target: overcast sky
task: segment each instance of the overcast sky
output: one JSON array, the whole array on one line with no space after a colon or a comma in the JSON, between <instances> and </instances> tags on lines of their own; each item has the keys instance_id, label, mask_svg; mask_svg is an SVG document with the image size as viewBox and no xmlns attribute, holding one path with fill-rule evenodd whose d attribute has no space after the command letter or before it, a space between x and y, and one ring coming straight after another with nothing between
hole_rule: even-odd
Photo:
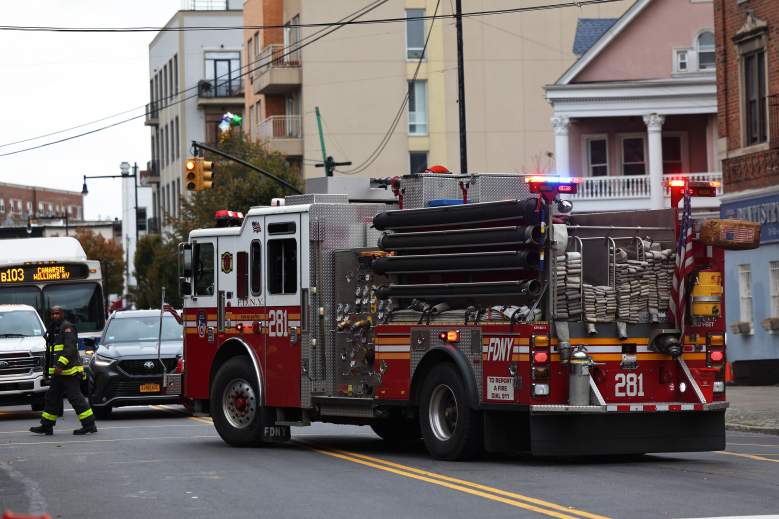
<instances>
[{"instance_id":1,"label":"overcast sky","mask_svg":"<svg viewBox=\"0 0 779 519\"><path fill-rule=\"evenodd\" d=\"M0 145L63 129L144 105L149 101L148 45L156 33L71 34L0 31L0 64L3 79L0 83L0 100L1 104ZM117 127L71 141L11 156L0 157L0 181L81 191L82 175L118 174L121 161L136 162L142 170L150 156L150 132L141 118ZM2 25L91 26L162 26L182 5L180 0L26 0L22 2L1 2ZM86 218L120 217L121 212L120 180L89 180L89 195L84 198ZM19 145L0 147L2 153L52 140L144 112L142 108L135 112L79 130Z\"/></svg>"}]
</instances>

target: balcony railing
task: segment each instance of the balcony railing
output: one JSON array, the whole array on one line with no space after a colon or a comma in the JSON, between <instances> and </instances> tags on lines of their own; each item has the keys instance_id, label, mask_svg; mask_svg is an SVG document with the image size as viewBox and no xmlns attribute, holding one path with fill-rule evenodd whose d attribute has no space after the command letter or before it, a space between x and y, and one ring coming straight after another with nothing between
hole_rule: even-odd
<instances>
[{"instance_id":1,"label":"balcony railing","mask_svg":"<svg viewBox=\"0 0 779 519\"><path fill-rule=\"evenodd\" d=\"M259 135L262 140L287 139L302 139L302 117L298 115L281 115L279 116L270 116L260 123L259 128Z\"/></svg>"},{"instance_id":2,"label":"balcony railing","mask_svg":"<svg viewBox=\"0 0 779 519\"><path fill-rule=\"evenodd\" d=\"M646 198L650 198L650 187L648 175L638 175L636 176L616 176L590 177L584 178L582 183L578 187L578 193L571 196L572 199L579 200L596 200L615 199Z\"/></svg>"},{"instance_id":3,"label":"balcony railing","mask_svg":"<svg viewBox=\"0 0 779 519\"><path fill-rule=\"evenodd\" d=\"M268 67L301 67L300 50L291 50L282 44L270 44L262 49L256 63L255 67L259 67L259 72Z\"/></svg>"},{"instance_id":4,"label":"balcony railing","mask_svg":"<svg viewBox=\"0 0 779 519\"><path fill-rule=\"evenodd\" d=\"M154 101L146 104L145 111L146 116L145 119L145 125L157 125L159 116L159 102Z\"/></svg>"},{"instance_id":5,"label":"balcony railing","mask_svg":"<svg viewBox=\"0 0 779 519\"><path fill-rule=\"evenodd\" d=\"M202 98L215 98L238 97L242 97L244 92L243 88L243 84L240 78L226 79L210 80L202 80L198 82L198 96Z\"/></svg>"},{"instance_id":6,"label":"balcony railing","mask_svg":"<svg viewBox=\"0 0 779 519\"><path fill-rule=\"evenodd\" d=\"M637 175L635 176L618 176L590 177L584 178L582 183L578 187L578 193L570 197L574 200L614 200L637 199L648 199L651 195L650 177L646 175ZM665 175L664 180L674 178L686 178L691 181L722 181L722 172L707 172L705 173L692 173ZM668 188L663 186L665 197L671 196ZM716 190L719 197L722 193L722 185Z\"/></svg>"}]
</instances>

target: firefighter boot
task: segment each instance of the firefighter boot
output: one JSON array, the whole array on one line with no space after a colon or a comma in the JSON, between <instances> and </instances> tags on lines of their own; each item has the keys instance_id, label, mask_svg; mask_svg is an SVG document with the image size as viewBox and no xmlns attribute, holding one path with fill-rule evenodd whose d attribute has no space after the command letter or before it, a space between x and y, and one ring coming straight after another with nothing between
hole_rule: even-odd
<instances>
[{"instance_id":1,"label":"firefighter boot","mask_svg":"<svg viewBox=\"0 0 779 519\"><path fill-rule=\"evenodd\" d=\"M92 433L97 433L97 429L94 421L87 423L82 423L82 427L73 431L73 435L84 435Z\"/></svg>"},{"instance_id":2,"label":"firefighter boot","mask_svg":"<svg viewBox=\"0 0 779 519\"><path fill-rule=\"evenodd\" d=\"M41 425L32 427L28 430L33 433L48 435L53 435L53 426L48 424L42 423Z\"/></svg>"}]
</instances>

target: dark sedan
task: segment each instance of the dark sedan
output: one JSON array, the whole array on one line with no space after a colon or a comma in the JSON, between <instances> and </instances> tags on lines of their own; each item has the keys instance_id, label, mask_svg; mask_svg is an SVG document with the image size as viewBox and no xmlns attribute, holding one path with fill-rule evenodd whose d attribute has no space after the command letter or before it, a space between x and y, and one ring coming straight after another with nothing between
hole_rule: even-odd
<instances>
[{"instance_id":1,"label":"dark sedan","mask_svg":"<svg viewBox=\"0 0 779 519\"><path fill-rule=\"evenodd\" d=\"M160 336L160 310L134 310L114 312L107 322L100 345L88 363L87 371L90 383L90 400L95 413L100 419L109 417L113 408L119 406L180 403L180 388L164 385L163 373L176 373L183 349L183 326L171 313L166 312L162 318L162 327ZM158 358L158 336L160 338Z\"/></svg>"}]
</instances>

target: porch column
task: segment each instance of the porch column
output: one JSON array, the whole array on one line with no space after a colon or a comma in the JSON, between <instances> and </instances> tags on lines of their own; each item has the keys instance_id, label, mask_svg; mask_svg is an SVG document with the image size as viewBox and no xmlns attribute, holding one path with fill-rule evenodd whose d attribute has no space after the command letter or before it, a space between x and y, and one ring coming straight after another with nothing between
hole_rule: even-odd
<instances>
[{"instance_id":1,"label":"porch column","mask_svg":"<svg viewBox=\"0 0 779 519\"><path fill-rule=\"evenodd\" d=\"M665 116L655 113L644 115L643 119L647 127L648 135L648 152L649 172L650 194L650 209L662 209L664 205L663 164L662 139L662 127L665 120Z\"/></svg>"},{"instance_id":2,"label":"porch column","mask_svg":"<svg viewBox=\"0 0 779 519\"><path fill-rule=\"evenodd\" d=\"M555 137L555 172L559 175L570 175L569 139L569 129L570 121L568 117L560 114L556 114L551 118L551 122L554 129Z\"/></svg>"}]
</instances>

